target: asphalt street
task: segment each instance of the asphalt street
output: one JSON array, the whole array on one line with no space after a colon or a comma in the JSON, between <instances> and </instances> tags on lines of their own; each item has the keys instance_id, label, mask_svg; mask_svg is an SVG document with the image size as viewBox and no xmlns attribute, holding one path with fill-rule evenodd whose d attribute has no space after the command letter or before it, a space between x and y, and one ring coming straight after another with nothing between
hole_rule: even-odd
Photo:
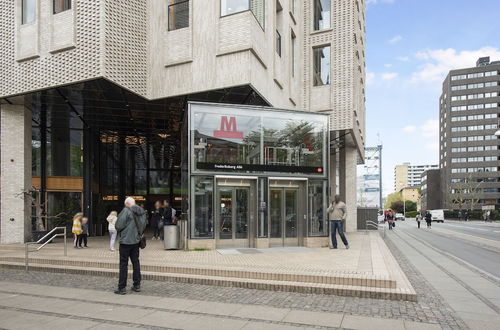
<instances>
[{"instance_id":1,"label":"asphalt street","mask_svg":"<svg viewBox=\"0 0 500 330\"><path fill-rule=\"evenodd\" d=\"M500 279L500 253L486 246L469 241L463 238L474 238L477 243L482 241L487 242L489 246L497 244L500 252L500 226L482 222L458 222L432 223L432 229L426 229L425 221L421 223L421 227L419 230L416 223L412 218L404 222L398 221L396 228L404 231L418 239L430 245L429 248L433 247L452 255L490 275Z\"/></svg>"}]
</instances>

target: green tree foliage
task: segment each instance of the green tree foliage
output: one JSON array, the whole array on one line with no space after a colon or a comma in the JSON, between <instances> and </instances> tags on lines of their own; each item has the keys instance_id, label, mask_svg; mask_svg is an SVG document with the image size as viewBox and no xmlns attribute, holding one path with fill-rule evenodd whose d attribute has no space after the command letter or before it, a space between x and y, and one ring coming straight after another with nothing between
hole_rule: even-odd
<instances>
[{"instance_id":1,"label":"green tree foliage","mask_svg":"<svg viewBox=\"0 0 500 330\"><path fill-rule=\"evenodd\" d=\"M391 206L393 202L398 201L402 201L402 195L400 192L396 192L389 195L388 195L384 204L384 207L385 209L392 208Z\"/></svg>"},{"instance_id":2,"label":"green tree foliage","mask_svg":"<svg viewBox=\"0 0 500 330\"><path fill-rule=\"evenodd\" d=\"M403 201L401 200L397 200L392 203L390 207L394 212L398 213L402 213L404 212L404 208Z\"/></svg>"},{"instance_id":3,"label":"green tree foliage","mask_svg":"<svg viewBox=\"0 0 500 330\"><path fill-rule=\"evenodd\" d=\"M405 203L406 212L417 211L417 205L416 203L412 201L406 200Z\"/></svg>"}]
</instances>

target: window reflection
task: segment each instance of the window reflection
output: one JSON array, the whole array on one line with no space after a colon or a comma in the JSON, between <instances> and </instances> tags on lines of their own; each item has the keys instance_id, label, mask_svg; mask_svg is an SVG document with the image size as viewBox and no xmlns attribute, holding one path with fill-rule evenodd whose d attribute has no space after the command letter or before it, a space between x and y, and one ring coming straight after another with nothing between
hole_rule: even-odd
<instances>
[{"instance_id":1,"label":"window reflection","mask_svg":"<svg viewBox=\"0 0 500 330\"><path fill-rule=\"evenodd\" d=\"M314 30L318 30L329 29L331 26L330 22L331 20L331 0L314 0Z\"/></svg>"},{"instance_id":2,"label":"window reflection","mask_svg":"<svg viewBox=\"0 0 500 330\"><path fill-rule=\"evenodd\" d=\"M271 111L253 111L256 115L250 116L251 111L247 110L221 107L215 109L194 111L192 118L193 158L193 170L226 170L232 172L266 172L270 171L281 172L287 172L314 171L319 168L323 168L325 141L326 117L302 113L298 113ZM324 174L320 171L312 174Z\"/></svg>"},{"instance_id":3,"label":"window reflection","mask_svg":"<svg viewBox=\"0 0 500 330\"><path fill-rule=\"evenodd\" d=\"M330 46L325 46L323 47L319 47L313 48L313 57L314 75L313 80L314 86L330 85Z\"/></svg>"},{"instance_id":4,"label":"window reflection","mask_svg":"<svg viewBox=\"0 0 500 330\"><path fill-rule=\"evenodd\" d=\"M36 17L36 0L22 0L22 24L26 24L34 21Z\"/></svg>"},{"instance_id":5,"label":"window reflection","mask_svg":"<svg viewBox=\"0 0 500 330\"><path fill-rule=\"evenodd\" d=\"M194 215L194 224L191 229L191 236L194 238L213 238L213 211L212 207L213 193L213 183L214 185L213 177L193 177L194 193L194 202L192 208Z\"/></svg>"}]
</instances>

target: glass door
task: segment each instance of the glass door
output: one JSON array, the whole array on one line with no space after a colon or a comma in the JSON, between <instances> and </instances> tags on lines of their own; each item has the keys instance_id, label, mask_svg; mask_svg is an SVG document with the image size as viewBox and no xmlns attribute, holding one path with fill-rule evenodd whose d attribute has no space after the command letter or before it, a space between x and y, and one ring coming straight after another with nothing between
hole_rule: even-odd
<instances>
[{"instance_id":1,"label":"glass door","mask_svg":"<svg viewBox=\"0 0 500 330\"><path fill-rule=\"evenodd\" d=\"M250 192L248 187L231 187L223 186L218 188L218 206L217 229L217 247L249 247L249 240L250 196Z\"/></svg>"},{"instance_id":2,"label":"glass door","mask_svg":"<svg viewBox=\"0 0 500 330\"><path fill-rule=\"evenodd\" d=\"M298 193L298 189L280 188L272 188L270 191L270 206L269 210L270 214L270 246L298 246L298 200L297 202Z\"/></svg>"}]
</instances>

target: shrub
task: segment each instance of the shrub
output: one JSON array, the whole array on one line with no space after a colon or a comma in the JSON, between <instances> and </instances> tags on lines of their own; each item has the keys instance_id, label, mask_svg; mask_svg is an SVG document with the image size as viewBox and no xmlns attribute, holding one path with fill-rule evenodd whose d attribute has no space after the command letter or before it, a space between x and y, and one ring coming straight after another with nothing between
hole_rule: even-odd
<instances>
[{"instance_id":1,"label":"shrub","mask_svg":"<svg viewBox=\"0 0 500 330\"><path fill-rule=\"evenodd\" d=\"M417 211L409 211L408 213L407 211L405 216L409 218L413 218L415 217L420 213Z\"/></svg>"}]
</instances>

